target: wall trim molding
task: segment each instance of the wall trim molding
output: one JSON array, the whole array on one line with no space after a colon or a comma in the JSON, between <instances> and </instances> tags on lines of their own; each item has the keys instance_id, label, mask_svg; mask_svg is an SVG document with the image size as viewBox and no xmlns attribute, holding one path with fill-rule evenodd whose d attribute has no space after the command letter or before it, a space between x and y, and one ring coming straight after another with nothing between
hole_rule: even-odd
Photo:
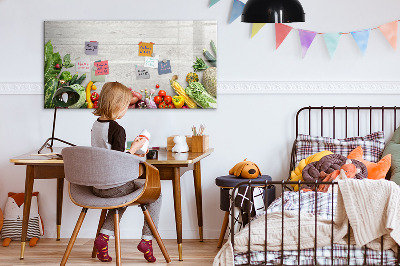
<instances>
[{"instance_id":1,"label":"wall trim molding","mask_svg":"<svg viewBox=\"0 0 400 266\"><path fill-rule=\"evenodd\" d=\"M247 94L400 94L400 81L259 81L255 82L235 81L223 81L218 83L218 94L226 95ZM43 83L18 83L0 83L0 94L4 95L25 94L43 94Z\"/></svg>"}]
</instances>

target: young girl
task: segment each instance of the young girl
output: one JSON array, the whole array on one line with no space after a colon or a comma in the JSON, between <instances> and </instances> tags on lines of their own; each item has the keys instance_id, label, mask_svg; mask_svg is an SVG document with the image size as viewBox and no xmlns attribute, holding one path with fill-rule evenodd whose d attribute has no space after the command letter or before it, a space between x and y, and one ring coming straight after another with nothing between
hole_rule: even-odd
<instances>
[{"instance_id":1,"label":"young girl","mask_svg":"<svg viewBox=\"0 0 400 266\"><path fill-rule=\"evenodd\" d=\"M118 124L115 120L123 117L126 113L133 94L127 87L120 83L116 82L109 82L104 84L98 102L98 108L92 113L99 117L93 124L91 132L91 142L92 146L121 151L125 153L125 146L126 136L124 128ZM112 260L108 253L108 243L109 237L114 235L114 225L113 216L116 210L109 210L99 235L94 242L95 247L97 250L97 256L99 260L108 262ZM131 193L136 190L140 189L145 184L138 182L134 182L137 177L133 176L130 182L114 187L93 187L93 193L97 196L105 198L120 197ZM142 232L142 239L137 247L139 251L144 252L144 258L150 262L155 262L156 258L153 255L152 242L152 234L149 226L145 220ZM158 226L159 217L162 198L161 195L156 201L147 205L149 211L156 226ZM137 155L136 152L143 146L146 141L144 138L136 138L128 151L134 156L144 157L146 155ZM119 210L120 220L127 207L117 209ZM138 162L144 160L144 158L138 158Z\"/></svg>"}]
</instances>

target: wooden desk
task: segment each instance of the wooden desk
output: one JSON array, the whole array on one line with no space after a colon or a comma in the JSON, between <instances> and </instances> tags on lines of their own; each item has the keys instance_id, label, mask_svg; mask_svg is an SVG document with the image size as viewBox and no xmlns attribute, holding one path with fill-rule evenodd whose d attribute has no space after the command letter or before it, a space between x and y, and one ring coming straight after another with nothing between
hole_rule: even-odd
<instances>
[{"instance_id":1,"label":"wooden desk","mask_svg":"<svg viewBox=\"0 0 400 266\"><path fill-rule=\"evenodd\" d=\"M166 149L160 149L157 160L147 160L147 162L158 168L161 180L171 180L173 184L173 191L175 215L179 260L182 260L182 222L181 195L180 178L187 170L193 170L194 185L198 220L200 242L203 241L203 227L202 204L201 179L201 174L200 161L212 153L214 149L210 149L203 153L190 153L175 154L171 152L167 152ZM20 258L23 259L26 242L26 239L34 179L46 179L57 178L57 240L60 240L60 235L62 208L64 179L63 160L54 156L49 156L37 155L37 150L32 152L10 159L10 162L16 165L26 165L25 193L22 230L21 243L21 253ZM60 153L61 148L53 148L55 152ZM45 150L41 153L51 152Z\"/></svg>"}]
</instances>

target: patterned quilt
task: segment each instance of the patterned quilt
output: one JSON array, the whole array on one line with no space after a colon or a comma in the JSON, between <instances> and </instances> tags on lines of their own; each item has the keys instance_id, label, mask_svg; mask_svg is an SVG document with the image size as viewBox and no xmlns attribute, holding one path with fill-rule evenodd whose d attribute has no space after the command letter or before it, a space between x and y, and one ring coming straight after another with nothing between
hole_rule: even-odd
<instances>
[{"instance_id":1,"label":"patterned quilt","mask_svg":"<svg viewBox=\"0 0 400 266\"><path fill-rule=\"evenodd\" d=\"M329 246L316 249L316 265L383 265L396 265L396 256L392 250L385 250L382 257L380 251L373 250L363 247L358 247L354 245L350 245L350 257L349 254L348 245L333 244L333 248ZM282 202L284 210L298 210L300 207L300 211L315 214L327 219L332 219L332 208L334 216L336 205L336 194L317 192L317 197L315 197L315 192L284 192L284 196L277 199L268 207L267 214L277 212L282 210ZM315 254L313 249L301 250L299 256L297 250L287 251L283 251L283 260L281 259L282 255L280 251L254 252L250 252L250 265L256 265L260 264L265 265L281 265L282 261L284 265L298 265L300 258L300 265L314 265ZM245 253L235 254L235 265L249 265L248 260L248 252ZM266 215L264 213L257 216L253 219L257 219L260 215ZM265 255L268 258L265 264ZM332 250L333 252L333 263L332 260Z\"/></svg>"}]
</instances>

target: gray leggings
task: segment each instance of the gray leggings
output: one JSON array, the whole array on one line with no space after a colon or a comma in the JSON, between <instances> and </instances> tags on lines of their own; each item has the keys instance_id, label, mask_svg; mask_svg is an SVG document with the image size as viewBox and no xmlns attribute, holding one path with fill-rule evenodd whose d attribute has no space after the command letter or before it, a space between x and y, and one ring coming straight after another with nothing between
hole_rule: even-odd
<instances>
[{"instance_id":1,"label":"gray leggings","mask_svg":"<svg viewBox=\"0 0 400 266\"><path fill-rule=\"evenodd\" d=\"M106 198L121 197L129 194L137 190L142 188L144 186L144 182L139 182L134 180L122 185L117 187L106 189L98 189L93 187L93 194L99 197ZM158 228L159 218L162 201L162 195L160 194L159 198L154 202L150 204L145 204L154 222L156 227ZM101 233L111 236L114 236L114 221L113 216L115 213L115 209L110 209L112 210L108 210L106 218L104 223L100 232ZM142 239L151 240L153 236L149 226L145 220L142 232ZM118 208L118 209L120 220L127 207Z\"/></svg>"}]
</instances>

